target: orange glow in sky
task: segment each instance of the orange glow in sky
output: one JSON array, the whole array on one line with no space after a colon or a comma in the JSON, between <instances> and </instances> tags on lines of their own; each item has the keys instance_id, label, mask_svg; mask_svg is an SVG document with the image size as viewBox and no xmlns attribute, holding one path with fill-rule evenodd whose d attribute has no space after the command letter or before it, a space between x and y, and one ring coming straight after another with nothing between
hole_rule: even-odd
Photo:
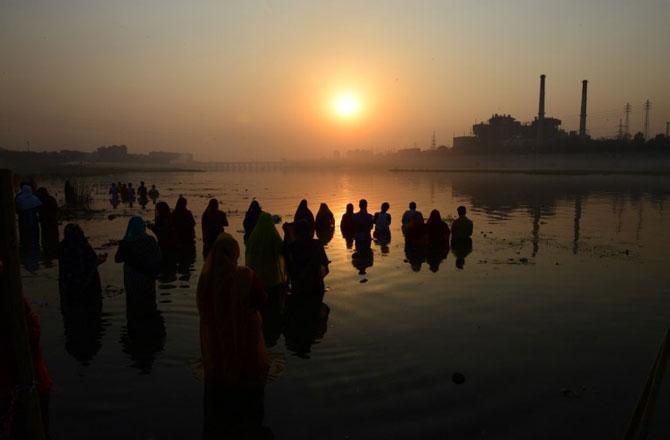
<instances>
[{"instance_id":1,"label":"orange glow in sky","mask_svg":"<svg viewBox=\"0 0 670 440\"><path fill-rule=\"evenodd\" d=\"M358 116L361 110L361 103L359 98L353 94L349 92L338 95L334 100L333 107L335 112L339 117L348 119Z\"/></svg>"}]
</instances>

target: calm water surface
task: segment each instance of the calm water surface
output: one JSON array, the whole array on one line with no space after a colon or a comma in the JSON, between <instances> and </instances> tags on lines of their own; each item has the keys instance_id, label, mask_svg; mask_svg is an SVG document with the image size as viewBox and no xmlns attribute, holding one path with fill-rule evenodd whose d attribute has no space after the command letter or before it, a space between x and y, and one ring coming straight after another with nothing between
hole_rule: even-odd
<instances>
[{"instance_id":1,"label":"calm water surface","mask_svg":"<svg viewBox=\"0 0 670 440\"><path fill-rule=\"evenodd\" d=\"M338 221L347 203L366 197L373 213L383 201L391 202L392 240L387 250L373 244L374 263L361 274L338 230L326 250L332 262L324 301L331 310L324 327L304 336L299 355L282 335L271 351L281 375L265 389L265 423L279 439L557 438L612 438L623 432L641 391L670 318L668 254L670 218L665 209L670 190L670 179L662 177L591 177L409 173L232 172L129 174L88 179L97 191L95 208L105 210L80 223L94 247L111 256L100 268L105 294L102 314L64 323L58 304L57 265L23 273L25 291L41 317L46 358L55 382L51 407L52 436L56 439L173 439L199 438L202 428L202 386L194 363L199 356L198 319L194 292L202 262L200 258L176 280L159 284L158 301L161 317L138 332L127 327L121 265L113 263L114 248L106 244L123 236L128 216L139 213L152 220L153 209L108 206L107 183L117 180L156 183L163 199L173 206L179 194L186 196L198 223L209 197L217 197L229 213L230 231L241 241L242 216L254 196L265 210L289 220L300 198L307 198L315 214L321 201L328 202ZM475 224L474 247L460 270L453 255L422 264L421 255L406 255L398 222L409 200L415 200L426 217L434 207L445 217L454 215L457 205L466 205ZM654 424L653 439L670 437L670 387L666 379ZM451 381L454 371L464 374L467 382L458 386ZM48 186L61 191L63 182L48 182Z\"/></svg>"}]
</instances>

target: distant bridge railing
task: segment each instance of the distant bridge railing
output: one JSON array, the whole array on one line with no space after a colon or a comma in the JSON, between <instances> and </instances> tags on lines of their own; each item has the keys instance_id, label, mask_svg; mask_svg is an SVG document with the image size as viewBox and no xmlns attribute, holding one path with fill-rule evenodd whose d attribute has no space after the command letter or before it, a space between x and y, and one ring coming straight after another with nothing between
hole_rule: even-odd
<instances>
[{"instance_id":1,"label":"distant bridge railing","mask_svg":"<svg viewBox=\"0 0 670 440\"><path fill-rule=\"evenodd\" d=\"M268 171L283 170L288 167L288 163L285 161L242 161L238 162L214 162L205 164L205 169L215 171Z\"/></svg>"}]
</instances>

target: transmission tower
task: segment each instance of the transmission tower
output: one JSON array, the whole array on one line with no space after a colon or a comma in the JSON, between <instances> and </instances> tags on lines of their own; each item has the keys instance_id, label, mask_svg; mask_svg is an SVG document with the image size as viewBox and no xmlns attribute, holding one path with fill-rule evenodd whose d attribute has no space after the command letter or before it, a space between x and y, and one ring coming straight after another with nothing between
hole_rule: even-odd
<instances>
[{"instance_id":1,"label":"transmission tower","mask_svg":"<svg viewBox=\"0 0 670 440\"><path fill-rule=\"evenodd\" d=\"M626 103L624 107L625 118L624 129L624 134L626 138L630 138L630 129L629 122L630 114L632 110L630 103Z\"/></svg>"},{"instance_id":2,"label":"transmission tower","mask_svg":"<svg viewBox=\"0 0 670 440\"><path fill-rule=\"evenodd\" d=\"M435 150L436 148L436 136L435 131L433 131L431 143L431 149Z\"/></svg>"},{"instance_id":3,"label":"transmission tower","mask_svg":"<svg viewBox=\"0 0 670 440\"><path fill-rule=\"evenodd\" d=\"M651 104L649 99L648 98L644 104L644 138L648 140L649 119L649 113L651 108Z\"/></svg>"}]
</instances>

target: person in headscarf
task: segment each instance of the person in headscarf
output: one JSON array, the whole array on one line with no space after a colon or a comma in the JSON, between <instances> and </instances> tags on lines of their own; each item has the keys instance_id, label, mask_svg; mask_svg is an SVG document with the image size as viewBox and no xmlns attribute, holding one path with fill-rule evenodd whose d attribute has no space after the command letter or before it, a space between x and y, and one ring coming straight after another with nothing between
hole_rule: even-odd
<instances>
[{"instance_id":1,"label":"person in headscarf","mask_svg":"<svg viewBox=\"0 0 670 440\"><path fill-rule=\"evenodd\" d=\"M305 220L299 220L295 225L296 240L288 245L286 249L287 261L287 268L291 286L292 300L303 301L321 301L325 291L324 277L328 274L329 261L322 244L317 240L312 238L311 225Z\"/></svg>"},{"instance_id":2,"label":"person in headscarf","mask_svg":"<svg viewBox=\"0 0 670 440\"><path fill-rule=\"evenodd\" d=\"M187 250L195 247L195 227L196 223L190 210L187 209L187 200L182 196L180 196L177 201L175 208L171 214L170 223L174 235L175 245L178 250Z\"/></svg>"},{"instance_id":3,"label":"person in headscarf","mask_svg":"<svg viewBox=\"0 0 670 440\"><path fill-rule=\"evenodd\" d=\"M416 203L411 201L409 210L404 213L402 220L402 230L406 243L415 244L425 244L426 236L424 218L421 212L416 209Z\"/></svg>"},{"instance_id":4,"label":"person in headscarf","mask_svg":"<svg viewBox=\"0 0 670 440\"><path fill-rule=\"evenodd\" d=\"M32 251L39 250L39 218L38 213L42 203L33 193L32 189L27 183L21 186L21 192L17 195L15 200L18 217L20 244L23 251Z\"/></svg>"},{"instance_id":5,"label":"person in headscarf","mask_svg":"<svg viewBox=\"0 0 670 440\"><path fill-rule=\"evenodd\" d=\"M268 213L263 212L259 217L257 223L246 244L245 261L246 266L253 269L262 282L267 291L271 290L275 290L277 286L285 283L284 259L282 254L283 246L283 241L276 228L273 221L272 216Z\"/></svg>"},{"instance_id":6,"label":"person in headscarf","mask_svg":"<svg viewBox=\"0 0 670 440\"><path fill-rule=\"evenodd\" d=\"M155 211L154 223L149 224L148 227L156 236L160 248L165 258L165 254L173 250L174 246L174 238L172 233L172 229L170 225L171 213L169 206L166 202L161 201L156 204Z\"/></svg>"},{"instance_id":7,"label":"person in headscarf","mask_svg":"<svg viewBox=\"0 0 670 440\"><path fill-rule=\"evenodd\" d=\"M264 386L269 368L269 360L262 333L260 309L266 299L260 280L250 268L238 266L237 262L240 255L239 245L231 235L222 232L215 242L207 257L199 279L196 298L200 319L200 341L205 388L205 438L224 438L223 434L236 434L232 438L257 438L250 434L261 429ZM216 423L223 418L229 423Z\"/></svg>"},{"instance_id":8,"label":"person in headscarf","mask_svg":"<svg viewBox=\"0 0 670 440\"><path fill-rule=\"evenodd\" d=\"M254 228L262 211L259 203L254 199L250 204L243 221L244 235L244 243L246 243Z\"/></svg>"},{"instance_id":9,"label":"person in headscarf","mask_svg":"<svg viewBox=\"0 0 670 440\"><path fill-rule=\"evenodd\" d=\"M220 233L224 232L224 227L229 225L225 212L219 210L219 201L213 198L209 202L208 206L204 212L201 219L203 246L203 255L206 257L211 247L216 240Z\"/></svg>"},{"instance_id":10,"label":"person in headscarf","mask_svg":"<svg viewBox=\"0 0 670 440\"><path fill-rule=\"evenodd\" d=\"M303 220L307 222L310 227L312 231L312 236L315 229L315 218L313 214L309 208L308 209L308 204L307 200L303 199L299 204L294 215L294 222L299 222L297 221Z\"/></svg>"},{"instance_id":11,"label":"person in headscarf","mask_svg":"<svg viewBox=\"0 0 670 440\"><path fill-rule=\"evenodd\" d=\"M44 253L47 258L52 258L56 256L58 251L59 239L58 221L59 209L56 199L48 193L47 188L41 187L37 189L37 195L42 204L39 209L39 220L41 228L41 242Z\"/></svg>"},{"instance_id":12,"label":"person in headscarf","mask_svg":"<svg viewBox=\"0 0 670 440\"><path fill-rule=\"evenodd\" d=\"M140 310L145 306L155 308L155 281L160 268L161 252L155 239L147 234L144 220L140 217L134 216L130 218L124 238L120 242L115 258L116 263L124 263L124 284L128 311L132 312L134 308Z\"/></svg>"},{"instance_id":13,"label":"person in headscarf","mask_svg":"<svg viewBox=\"0 0 670 440\"><path fill-rule=\"evenodd\" d=\"M347 241L352 241L355 233L354 219L354 208L353 204L349 203L346 206L346 211L343 215L340 222L340 229L343 236Z\"/></svg>"},{"instance_id":14,"label":"person in headscarf","mask_svg":"<svg viewBox=\"0 0 670 440\"><path fill-rule=\"evenodd\" d=\"M433 245L448 245L450 236L450 229L447 223L442 220L439 210L432 210L428 220L426 223L426 231L428 244Z\"/></svg>"},{"instance_id":15,"label":"person in headscarf","mask_svg":"<svg viewBox=\"0 0 670 440\"><path fill-rule=\"evenodd\" d=\"M66 305L87 305L101 303L101 283L98 268L106 259L106 254L97 255L89 243L79 225L70 223L64 228L64 238L59 245L58 253L59 263L59 289L61 296L61 302Z\"/></svg>"},{"instance_id":16,"label":"person in headscarf","mask_svg":"<svg viewBox=\"0 0 670 440\"><path fill-rule=\"evenodd\" d=\"M332 212L329 208L326 203L321 203L320 207L315 218L316 230L330 230L334 229L335 225L335 221L334 216Z\"/></svg>"}]
</instances>

